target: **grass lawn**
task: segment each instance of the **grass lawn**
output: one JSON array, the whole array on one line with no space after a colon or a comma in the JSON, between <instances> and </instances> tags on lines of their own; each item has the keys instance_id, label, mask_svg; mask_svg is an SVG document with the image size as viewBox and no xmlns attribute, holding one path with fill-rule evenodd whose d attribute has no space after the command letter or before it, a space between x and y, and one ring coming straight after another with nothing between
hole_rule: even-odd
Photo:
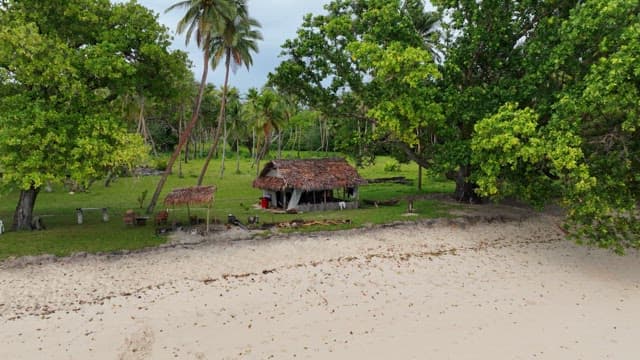
<instances>
[{"instance_id":1,"label":"grass lawn","mask_svg":"<svg viewBox=\"0 0 640 360\"><path fill-rule=\"evenodd\" d=\"M158 181L158 176L120 177L107 188L100 182L95 182L88 192L71 194L60 185L54 187L51 193L42 191L38 196L34 215L41 216L47 229L43 231L19 232L10 232L0 235L0 260L18 256L49 254L64 256L79 252L96 253L139 249L159 245L167 241L166 237L156 235L152 221L147 226L127 227L122 220L123 213L129 208L143 214ZM334 219L351 220L351 224L308 227L303 231L332 230L358 227L368 224L379 224L401 220L406 221L417 218L447 216L447 208L439 202L424 200L414 202L417 216L409 218L403 215L408 205L403 201L394 206L369 207L353 210L318 212L299 214L271 214L255 207L262 192L250 186L256 175L256 169L251 167L251 159L241 159L240 174L235 174L235 159L227 159L224 179L219 179L220 161L213 160L204 185L215 184L218 188L212 214L214 220L225 222L229 212L244 222L250 216L259 216L262 222L283 222L295 219L316 220ZM399 171L389 172L384 171L385 164L393 160L381 156L374 165L358 170L362 177L369 178L403 176L413 181L413 185L381 183L363 186L360 190L360 199L382 200L402 197L406 195L453 191L454 184L443 179L424 178L422 192L417 189L417 166L413 164L402 164ZM163 210L162 200L172 188L194 186L203 160L194 160L182 165L182 177L178 177L178 165L174 166L174 174L170 176L155 211ZM0 218L9 228L18 197L18 192L0 195ZM108 208L110 219L107 223L102 222L101 211L85 211L83 225L77 225L75 208ZM187 222L187 208L172 208L169 219ZM190 209L191 214L204 218L206 213L205 209ZM140 203L146 190L142 209Z\"/></svg>"}]
</instances>

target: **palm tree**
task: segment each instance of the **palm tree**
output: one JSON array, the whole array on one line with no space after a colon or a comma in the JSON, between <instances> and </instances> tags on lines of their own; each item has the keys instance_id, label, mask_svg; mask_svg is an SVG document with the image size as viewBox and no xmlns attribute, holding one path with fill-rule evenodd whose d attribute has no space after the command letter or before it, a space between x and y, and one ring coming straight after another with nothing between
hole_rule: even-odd
<instances>
[{"instance_id":1,"label":"palm tree","mask_svg":"<svg viewBox=\"0 0 640 360\"><path fill-rule=\"evenodd\" d=\"M217 67L222 59L225 58L225 78L223 87L220 111L218 122L212 145L206 158L198 180L198 185L202 184L210 161L217 148L220 136L225 120L226 104L228 88L229 73L232 66L237 67L244 65L248 69L253 64L252 53L258 51L257 41L262 39L261 33L255 29L261 27L258 21L248 16L247 8L245 0L236 0L236 16L232 19L228 19L220 32L210 39L209 48L213 55L211 60L213 69Z\"/></svg>"},{"instance_id":2,"label":"palm tree","mask_svg":"<svg viewBox=\"0 0 640 360\"><path fill-rule=\"evenodd\" d=\"M279 131L285 119L286 113L285 104L281 96L276 91L271 88L264 88L257 99L254 110L256 117L256 126L263 129L264 142L262 146L258 145L255 147L258 151L254 160L258 173L260 170L260 162L265 156L271 144L271 138L273 130Z\"/></svg>"},{"instance_id":3,"label":"palm tree","mask_svg":"<svg viewBox=\"0 0 640 360\"><path fill-rule=\"evenodd\" d=\"M406 0L403 6L403 10L411 20L416 31L423 41L423 45L431 54L435 61L439 61L442 59L442 55L438 48L438 44L440 39L440 15L435 11L426 11L424 2L421 0Z\"/></svg>"},{"instance_id":4,"label":"palm tree","mask_svg":"<svg viewBox=\"0 0 640 360\"><path fill-rule=\"evenodd\" d=\"M190 135L199 117L200 109L202 98L206 85L211 49L209 46L213 34L218 34L228 19L232 19L236 17L236 9L230 0L183 0L169 7L166 12L179 8L186 9L185 15L179 21L176 29L178 33L182 33L186 31L186 39L185 43L188 44L192 36L195 37L198 47L203 48L204 62L204 66L198 94L193 111L191 120L186 126L161 178L147 208L147 213L152 213L165 183L172 170L172 167Z\"/></svg>"},{"instance_id":5,"label":"palm tree","mask_svg":"<svg viewBox=\"0 0 640 360\"><path fill-rule=\"evenodd\" d=\"M255 160L257 152L256 141L256 131L255 127L253 123L256 121L257 115L257 102L260 95L258 91L254 86L248 89L245 99L246 99L242 107L241 115L245 123L251 128L252 132L251 153L251 157Z\"/></svg>"},{"instance_id":6,"label":"palm tree","mask_svg":"<svg viewBox=\"0 0 640 360\"><path fill-rule=\"evenodd\" d=\"M228 121L223 122L223 137L220 172L220 178L224 177L226 150L229 133L233 138L233 145L235 145L237 151L241 128L240 117L241 105L239 91L235 88L231 88L228 93L227 98L227 102L226 106L229 108L225 111ZM229 123L229 128L226 124Z\"/></svg>"}]
</instances>

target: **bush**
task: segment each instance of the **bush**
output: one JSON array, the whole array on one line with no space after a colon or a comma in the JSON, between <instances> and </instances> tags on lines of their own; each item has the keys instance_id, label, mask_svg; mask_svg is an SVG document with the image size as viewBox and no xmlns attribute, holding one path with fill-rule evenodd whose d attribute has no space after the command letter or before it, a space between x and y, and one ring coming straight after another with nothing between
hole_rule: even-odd
<instances>
[{"instance_id":1,"label":"bush","mask_svg":"<svg viewBox=\"0 0 640 360\"><path fill-rule=\"evenodd\" d=\"M387 172L400 172L401 170L401 166L399 162L395 161L393 161L385 163L384 167L384 171Z\"/></svg>"},{"instance_id":2,"label":"bush","mask_svg":"<svg viewBox=\"0 0 640 360\"><path fill-rule=\"evenodd\" d=\"M165 159L158 159L155 162L155 166L153 167L157 170L161 171L165 171L168 165L168 161Z\"/></svg>"}]
</instances>

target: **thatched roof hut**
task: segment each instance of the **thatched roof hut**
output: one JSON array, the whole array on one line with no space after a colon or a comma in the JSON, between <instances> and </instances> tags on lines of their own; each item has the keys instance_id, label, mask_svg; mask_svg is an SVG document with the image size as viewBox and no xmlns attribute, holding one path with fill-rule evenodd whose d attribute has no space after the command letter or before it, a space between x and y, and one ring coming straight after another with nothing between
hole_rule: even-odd
<instances>
[{"instance_id":1,"label":"thatched roof hut","mask_svg":"<svg viewBox=\"0 0 640 360\"><path fill-rule=\"evenodd\" d=\"M283 199L281 201L273 199L273 206L277 207L281 206L288 209L298 208L299 201L304 202L318 203L321 199L324 203L343 199L327 199L324 192L336 189L355 189L366 182L358 173L356 169L344 159L338 158L322 159L273 160L266 164L259 176L253 183L253 187L261 189L268 195L270 194L275 198ZM309 194L309 199L305 196Z\"/></svg>"},{"instance_id":2,"label":"thatched roof hut","mask_svg":"<svg viewBox=\"0 0 640 360\"><path fill-rule=\"evenodd\" d=\"M266 164L259 176L253 183L253 187L263 189L275 191L282 191L286 189L298 189L306 191L327 190L348 187L354 187L366 183L366 180L360 177L356 169L349 164L345 159L337 158L329 159L308 159L286 160L274 160Z\"/></svg>"},{"instance_id":3,"label":"thatched roof hut","mask_svg":"<svg viewBox=\"0 0 640 360\"><path fill-rule=\"evenodd\" d=\"M165 198L164 202L165 206L186 205L189 212L189 206L194 205L206 205L207 210L206 227L207 232L209 231L210 217L210 209L213 203L215 191L217 190L215 186L197 186L193 187L173 189Z\"/></svg>"},{"instance_id":4,"label":"thatched roof hut","mask_svg":"<svg viewBox=\"0 0 640 360\"><path fill-rule=\"evenodd\" d=\"M168 206L198 204L209 204L213 202L214 198L214 194L216 190L216 186L197 186L193 187L173 189L166 197L163 203Z\"/></svg>"}]
</instances>

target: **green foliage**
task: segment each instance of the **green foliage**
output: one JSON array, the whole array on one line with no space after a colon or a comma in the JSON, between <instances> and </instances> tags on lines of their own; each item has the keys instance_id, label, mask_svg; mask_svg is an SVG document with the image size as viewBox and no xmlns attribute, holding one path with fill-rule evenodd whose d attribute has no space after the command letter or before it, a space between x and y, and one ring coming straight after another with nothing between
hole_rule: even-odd
<instances>
[{"instance_id":1,"label":"green foliage","mask_svg":"<svg viewBox=\"0 0 640 360\"><path fill-rule=\"evenodd\" d=\"M41 192L35 214L40 215L48 229L44 231L22 232L9 232L0 236L0 260L13 256L52 254L59 256L67 256L77 252L87 252L91 253L138 249L158 245L167 241L167 237L156 237L152 224L142 227L126 227L122 221L122 216L126 210L139 206L138 197L145 191L152 191L157 181L157 176L121 177L109 187L93 186L88 192L70 194L60 185L54 184L52 193ZM402 201L397 206L326 212L313 212L302 214L268 214L256 207L262 191L252 188L251 184L255 177L255 169L251 168L251 159L241 159L241 174L230 173L215 183L218 189L211 215L213 220L224 223L231 212L244 222L250 216L259 216L262 223L288 221L298 218L311 219L352 219L351 229L370 224L381 224L393 221L410 221L417 219L446 216L447 206L428 200L416 201L419 216L409 218L402 216L406 211L406 202ZM365 186L360 189L360 197L365 199L382 200L432 192L451 192L452 183L441 178L426 178L424 192L420 192L413 186L397 184L377 184ZM0 197L0 219L5 220L11 216L18 193L12 192ZM103 224L99 211L85 211L84 225L77 225L75 211L79 207L108 207L110 221ZM358 170L364 178L384 177L384 163L393 160L383 156L378 163ZM181 178L175 173L169 177L166 189L161 196L162 200L171 189L192 186L195 180L189 177ZM188 222L186 207L170 208L169 221ZM403 166L397 175L406 177L415 183L417 171L416 165ZM197 173L202 165L202 159L183 164L184 173ZM203 219L206 215L206 209L191 207L190 213ZM345 226L327 227L321 226L311 230L343 229ZM303 157L319 157L320 153L301 153ZM212 166L218 167L221 161L213 159ZM284 157L293 157L296 153L285 153Z\"/></svg>"},{"instance_id":2,"label":"green foliage","mask_svg":"<svg viewBox=\"0 0 640 360\"><path fill-rule=\"evenodd\" d=\"M553 84L545 87L552 95L541 93L540 102L528 108L519 108L514 104L504 106L495 115L487 117L476 125L473 142L474 162L481 170L476 178L483 194L497 196L516 194L520 197L541 204L553 198L560 198L567 210L566 228L578 241L614 249L621 253L627 248L640 248L640 213L638 209L640 189L640 149L638 125L638 107L640 76L637 59L640 49L640 1L592 1L576 6L565 20L554 26L560 31L548 53L547 63L537 68L531 68L526 83L532 84L540 94L540 84ZM525 49L540 53L540 38L525 44Z\"/></svg>"},{"instance_id":3,"label":"green foliage","mask_svg":"<svg viewBox=\"0 0 640 360\"><path fill-rule=\"evenodd\" d=\"M588 190L593 181L582 164L583 154L580 148L580 138L560 129L553 129L551 125L541 128L539 122L539 117L533 110L526 108L521 110L517 108L517 104L507 104L500 109L498 113L477 123L475 127L475 135L472 142L473 157L472 162L480 169L475 176L479 194L485 196L496 197L515 196L540 206L552 200L560 194L560 185L580 179L584 190Z\"/></svg>"},{"instance_id":4,"label":"green foliage","mask_svg":"<svg viewBox=\"0 0 640 360\"><path fill-rule=\"evenodd\" d=\"M137 197L136 201L137 200L140 210L141 209L143 208L144 202L148 193L148 190L146 189L141 192L141 194Z\"/></svg>"},{"instance_id":5,"label":"green foliage","mask_svg":"<svg viewBox=\"0 0 640 360\"><path fill-rule=\"evenodd\" d=\"M367 69L373 78L372 83L376 84L380 96L376 100L372 100L368 114L376 123L376 136L383 138L390 137L411 147L418 145L420 141L419 134L443 125L442 108L435 98L438 92L435 83L441 76L428 50L414 47L409 47L399 42L393 42L385 50L374 43L361 42L350 45L355 59L359 60L360 66Z\"/></svg>"},{"instance_id":6,"label":"green foliage","mask_svg":"<svg viewBox=\"0 0 640 360\"><path fill-rule=\"evenodd\" d=\"M304 104L322 113L328 122L328 127L334 130L333 143L335 149L354 154L360 163L367 163L378 148L376 143L389 142L408 142L408 151L417 151L413 147L417 141L414 129L437 120L441 111L433 101L433 82L438 76L430 45L425 39L433 39L433 28L436 18L424 10L424 4L416 1L383 1L379 0L351 1L333 1L326 6L327 15L306 16L296 38L288 41L282 46L285 59L269 77L271 83L284 93L295 95Z\"/></svg>"},{"instance_id":7,"label":"green foliage","mask_svg":"<svg viewBox=\"0 0 640 360\"><path fill-rule=\"evenodd\" d=\"M167 51L170 39L167 29L158 24L156 15L134 2L112 5L109 1L75 0L64 2L25 1L7 1L6 10L0 13L0 93L0 166L5 171L0 186L5 189L19 188L37 193L44 183L70 180L86 188L106 173L122 168L129 168L144 161L148 150L140 136L129 133L125 121L131 103L139 100L141 110L135 112L143 114L145 99L166 99L176 95L176 89L184 85L175 78L187 72L185 53ZM32 211L31 204L17 210L18 228L27 228Z\"/></svg>"},{"instance_id":8,"label":"green foliage","mask_svg":"<svg viewBox=\"0 0 640 360\"><path fill-rule=\"evenodd\" d=\"M391 162L386 162L384 166L384 171L387 172L399 172L401 169L401 164L396 161L389 161Z\"/></svg>"},{"instance_id":9,"label":"green foliage","mask_svg":"<svg viewBox=\"0 0 640 360\"><path fill-rule=\"evenodd\" d=\"M78 183L87 184L110 169L121 166L129 166L142 160L146 151L139 137L127 133L126 127L111 114L100 90L92 92L79 76L84 69L76 67L72 62L74 57L70 49L56 39L41 38L33 24L16 24L11 28L4 28L0 33L4 45L0 50L0 66L10 72L15 83L2 82L9 94L0 100L0 167L5 169L1 184L6 187L17 187L21 189L37 188L48 181L59 181L69 176Z\"/></svg>"}]
</instances>

